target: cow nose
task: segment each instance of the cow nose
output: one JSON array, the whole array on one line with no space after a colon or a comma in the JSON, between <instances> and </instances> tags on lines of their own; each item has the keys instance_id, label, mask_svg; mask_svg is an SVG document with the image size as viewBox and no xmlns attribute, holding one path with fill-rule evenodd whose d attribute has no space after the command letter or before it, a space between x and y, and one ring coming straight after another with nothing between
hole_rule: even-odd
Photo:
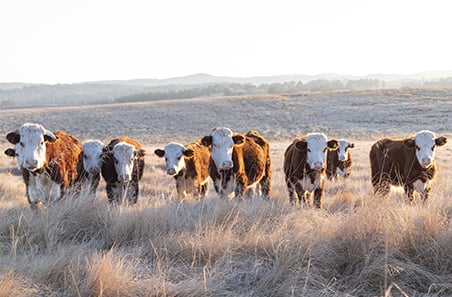
<instances>
[{"instance_id":1,"label":"cow nose","mask_svg":"<svg viewBox=\"0 0 452 297\"><path fill-rule=\"evenodd\" d=\"M314 169L319 170L323 170L324 168L323 163L321 162L315 162L314 165Z\"/></svg>"},{"instance_id":2,"label":"cow nose","mask_svg":"<svg viewBox=\"0 0 452 297\"><path fill-rule=\"evenodd\" d=\"M342 161L346 160L345 159L345 156L339 156L339 160Z\"/></svg>"},{"instance_id":3,"label":"cow nose","mask_svg":"<svg viewBox=\"0 0 452 297\"><path fill-rule=\"evenodd\" d=\"M129 181L130 180L130 176L127 174L122 174L124 175L120 175L119 174L118 179L121 183L125 183Z\"/></svg>"},{"instance_id":4,"label":"cow nose","mask_svg":"<svg viewBox=\"0 0 452 297\"><path fill-rule=\"evenodd\" d=\"M38 161L36 160L26 160L25 164L27 168L28 168L32 169L37 167Z\"/></svg>"},{"instance_id":5,"label":"cow nose","mask_svg":"<svg viewBox=\"0 0 452 297\"><path fill-rule=\"evenodd\" d=\"M174 168L171 168L167 169L167 174L170 175L175 175L176 174L176 170Z\"/></svg>"},{"instance_id":6,"label":"cow nose","mask_svg":"<svg viewBox=\"0 0 452 297\"><path fill-rule=\"evenodd\" d=\"M221 169L226 170L231 169L233 166L233 162L231 161L223 161L222 164Z\"/></svg>"},{"instance_id":7,"label":"cow nose","mask_svg":"<svg viewBox=\"0 0 452 297\"><path fill-rule=\"evenodd\" d=\"M431 165L432 161L433 160L429 157L425 158L423 158L422 161L422 165L426 166L426 167L430 165Z\"/></svg>"},{"instance_id":8,"label":"cow nose","mask_svg":"<svg viewBox=\"0 0 452 297\"><path fill-rule=\"evenodd\" d=\"M95 174L99 173L99 170L96 168L90 168L89 171L90 174Z\"/></svg>"}]
</instances>

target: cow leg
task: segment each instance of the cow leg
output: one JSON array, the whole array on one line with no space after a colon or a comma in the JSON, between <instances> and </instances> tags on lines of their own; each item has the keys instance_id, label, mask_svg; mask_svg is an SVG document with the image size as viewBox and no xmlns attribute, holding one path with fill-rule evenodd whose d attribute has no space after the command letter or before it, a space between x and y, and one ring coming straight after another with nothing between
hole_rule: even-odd
<instances>
[{"instance_id":1,"label":"cow leg","mask_svg":"<svg viewBox=\"0 0 452 297\"><path fill-rule=\"evenodd\" d=\"M271 190L270 180L266 174L261 180L259 183L259 184L261 188L261 194L263 198L269 198L269 194Z\"/></svg>"},{"instance_id":2,"label":"cow leg","mask_svg":"<svg viewBox=\"0 0 452 297\"><path fill-rule=\"evenodd\" d=\"M322 199L324 192L324 188L323 186L321 187L317 187L314 191L314 206L317 208L321 209L322 207Z\"/></svg>"},{"instance_id":3,"label":"cow leg","mask_svg":"<svg viewBox=\"0 0 452 297\"><path fill-rule=\"evenodd\" d=\"M207 194L208 186L208 182L207 182L203 184L202 184L198 187L198 191L200 194L200 199L204 199Z\"/></svg>"},{"instance_id":4,"label":"cow leg","mask_svg":"<svg viewBox=\"0 0 452 297\"><path fill-rule=\"evenodd\" d=\"M137 202L139 190L139 187L138 182L131 181L128 185L127 192L128 203L129 205L136 204Z\"/></svg>"},{"instance_id":5,"label":"cow leg","mask_svg":"<svg viewBox=\"0 0 452 297\"><path fill-rule=\"evenodd\" d=\"M296 183L295 186L295 190L297 194L298 198L298 203L301 203L301 199L306 205L308 203L308 199L307 195L310 194L304 190L300 184L301 183Z\"/></svg>"},{"instance_id":6,"label":"cow leg","mask_svg":"<svg viewBox=\"0 0 452 297\"><path fill-rule=\"evenodd\" d=\"M295 198L294 188L292 184L289 180L286 180L286 183L289 195L289 200L292 205L296 204L295 203L295 200L296 196Z\"/></svg>"},{"instance_id":7,"label":"cow leg","mask_svg":"<svg viewBox=\"0 0 452 297\"><path fill-rule=\"evenodd\" d=\"M244 175L238 175L236 181L235 196L238 198L246 199L246 190L247 181Z\"/></svg>"},{"instance_id":8,"label":"cow leg","mask_svg":"<svg viewBox=\"0 0 452 297\"><path fill-rule=\"evenodd\" d=\"M115 193L115 186L111 184L107 184L106 188L107 196L109 203L119 202L118 201L118 200L115 196L114 191Z\"/></svg>"},{"instance_id":9,"label":"cow leg","mask_svg":"<svg viewBox=\"0 0 452 297\"><path fill-rule=\"evenodd\" d=\"M412 203L414 198L414 188L412 184L405 184L404 187L404 191L410 203Z\"/></svg>"},{"instance_id":10,"label":"cow leg","mask_svg":"<svg viewBox=\"0 0 452 297\"><path fill-rule=\"evenodd\" d=\"M378 174L372 176L372 183L374 190L374 194L377 196L385 197L389 194L390 190L390 184L389 177L383 175L385 174L382 174L378 173Z\"/></svg>"},{"instance_id":11,"label":"cow leg","mask_svg":"<svg viewBox=\"0 0 452 297\"><path fill-rule=\"evenodd\" d=\"M90 193L95 195L96 193L96 191L100 181L100 174L96 174L92 176L92 178L90 186Z\"/></svg>"}]
</instances>

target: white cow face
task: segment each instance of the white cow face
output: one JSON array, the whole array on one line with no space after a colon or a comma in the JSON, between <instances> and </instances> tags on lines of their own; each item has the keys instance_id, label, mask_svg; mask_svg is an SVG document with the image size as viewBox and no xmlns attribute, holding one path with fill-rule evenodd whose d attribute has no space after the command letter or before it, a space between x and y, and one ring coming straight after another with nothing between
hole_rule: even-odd
<instances>
[{"instance_id":1,"label":"white cow face","mask_svg":"<svg viewBox=\"0 0 452 297\"><path fill-rule=\"evenodd\" d=\"M306 141L300 141L296 143L296 147L300 150L306 150L307 154L306 161L310 168L318 171L322 171L325 167L326 159L326 154L327 150L337 150L338 146L338 140L333 140L327 141L327 137L322 133L311 133L306 136Z\"/></svg>"},{"instance_id":2,"label":"white cow face","mask_svg":"<svg viewBox=\"0 0 452 297\"><path fill-rule=\"evenodd\" d=\"M105 144L98 140L87 140L82 144L83 148L83 165L85 171L91 174L96 174L100 172L102 167L103 159L102 160L103 155L103 151Z\"/></svg>"},{"instance_id":3,"label":"white cow face","mask_svg":"<svg viewBox=\"0 0 452 297\"><path fill-rule=\"evenodd\" d=\"M424 168L428 168L432 166L434 162L435 154L435 146L441 146L447 143L447 137L441 137L435 138L435 134L432 132L427 130L423 130L416 133L414 139L409 139L405 141L405 145L409 147L414 147L415 149L417 159L420 165Z\"/></svg>"},{"instance_id":4,"label":"white cow face","mask_svg":"<svg viewBox=\"0 0 452 297\"><path fill-rule=\"evenodd\" d=\"M125 183L130 182L132 178L134 163L138 158L144 155L144 150L138 150L132 145L128 143L124 142L119 142L113 147L112 151L112 155L116 172L120 182Z\"/></svg>"},{"instance_id":5,"label":"white cow face","mask_svg":"<svg viewBox=\"0 0 452 297\"><path fill-rule=\"evenodd\" d=\"M339 142L339 147L337 151L339 161L347 161L348 159L348 149L353 148L354 148L354 143L351 143L344 139L340 139Z\"/></svg>"},{"instance_id":6,"label":"white cow face","mask_svg":"<svg viewBox=\"0 0 452 297\"><path fill-rule=\"evenodd\" d=\"M231 129L227 128L215 128L212 132L210 136L205 136L201 141L203 145L207 146L211 145L211 158L214 162L216 166L218 171L222 171L227 170L233 168L233 162L232 158L233 148L234 145L243 145L245 138L241 135L233 135Z\"/></svg>"},{"instance_id":7,"label":"white cow face","mask_svg":"<svg viewBox=\"0 0 452 297\"><path fill-rule=\"evenodd\" d=\"M56 136L53 133L46 129L41 125L37 124L25 123L16 131L10 133L6 136L9 142L15 145L15 151L18 157L17 159L19 168L24 168L31 171L35 171L40 169L46 165L46 142L53 142L57 140Z\"/></svg>"},{"instance_id":8,"label":"white cow face","mask_svg":"<svg viewBox=\"0 0 452 297\"><path fill-rule=\"evenodd\" d=\"M165 146L164 150L160 149L156 149L154 152L157 156L161 157L165 157L166 164L167 168L167 174L173 176L177 175L180 172L185 168L185 157L189 157L193 156L193 150L187 149L184 145L177 143L170 143Z\"/></svg>"}]
</instances>

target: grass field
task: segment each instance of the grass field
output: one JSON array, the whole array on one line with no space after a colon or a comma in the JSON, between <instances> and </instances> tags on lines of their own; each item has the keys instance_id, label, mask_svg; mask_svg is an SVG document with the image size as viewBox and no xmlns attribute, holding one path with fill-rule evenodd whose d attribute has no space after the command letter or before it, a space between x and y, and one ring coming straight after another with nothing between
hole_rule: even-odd
<instances>
[{"instance_id":1,"label":"grass field","mask_svg":"<svg viewBox=\"0 0 452 297\"><path fill-rule=\"evenodd\" d=\"M32 213L27 203L24 185L12 159L0 156L0 296L296 296L452 296L452 199L451 169L452 149L450 144L437 149L439 174L428 202L408 204L397 189L385 200L378 199L372 194L368 153L373 142L382 136L404 137L422 129L429 129L452 140L452 89L402 89L396 90L192 99L118 105L107 105L42 109L0 110L1 134L5 135L26 122L39 122L51 130L64 130L83 140L97 138L105 141L126 134L141 141L148 152L138 205L130 207L112 207L107 204L103 181L96 196L68 197L39 214ZM242 202L219 200L211 186L207 199L177 201L174 180L165 174L163 161L153 154L154 148L161 148L169 141L188 142L206 135L216 126L226 126L240 133L255 128L270 141L273 170L273 190L269 201L256 197ZM322 211L311 207L290 205L282 168L284 151L294 137L309 132L324 132L331 138L346 138L356 143L353 151L354 165L351 177L345 182L327 182ZM2 151L9 146L4 137L0 142Z\"/></svg>"}]
</instances>

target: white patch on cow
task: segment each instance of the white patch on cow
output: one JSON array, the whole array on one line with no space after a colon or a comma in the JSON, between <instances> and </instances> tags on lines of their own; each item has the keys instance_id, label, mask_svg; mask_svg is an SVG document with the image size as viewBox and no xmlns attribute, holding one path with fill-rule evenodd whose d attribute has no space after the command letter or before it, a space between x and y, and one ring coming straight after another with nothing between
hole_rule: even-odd
<instances>
[{"instance_id":1,"label":"white patch on cow","mask_svg":"<svg viewBox=\"0 0 452 297\"><path fill-rule=\"evenodd\" d=\"M49 175L44 173L35 175L30 174L29 178L28 191L28 196L31 203L36 203L41 202L45 204L50 202L59 200L61 197L61 186L57 183L52 180Z\"/></svg>"},{"instance_id":2,"label":"white patch on cow","mask_svg":"<svg viewBox=\"0 0 452 297\"><path fill-rule=\"evenodd\" d=\"M421 193L425 192L427 188L428 188L430 184L430 180L426 181L428 182L422 182L424 181L417 179L413 184L414 188L417 192Z\"/></svg>"},{"instance_id":3,"label":"white patch on cow","mask_svg":"<svg viewBox=\"0 0 452 297\"><path fill-rule=\"evenodd\" d=\"M177 143L169 143L164 148L167 171L168 174L173 176L178 174L179 172L185 168L185 160L183 154L184 150L186 149L184 145Z\"/></svg>"},{"instance_id":4,"label":"white patch on cow","mask_svg":"<svg viewBox=\"0 0 452 297\"><path fill-rule=\"evenodd\" d=\"M217 189L219 189L219 196L223 198L231 198L232 196L235 192L236 183L236 179L235 176L232 176L229 181L227 181L226 185L223 186L222 184L222 180L223 179L219 178L214 181Z\"/></svg>"},{"instance_id":5,"label":"white patch on cow","mask_svg":"<svg viewBox=\"0 0 452 297\"><path fill-rule=\"evenodd\" d=\"M339 161L347 161L348 159L348 154L347 154L350 144L347 140L341 139L339 141L339 148L337 151Z\"/></svg>"},{"instance_id":6,"label":"white patch on cow","mask_svg":"<svg viewBox=\"0 0 452 297\"><path fill-rule=\"evenodd\" d=\"M432 131L424 130L416 133L414 138L416 151L416 156L419 163L423 168L427 168L432 165L435 157L435 135Z\"/></svg>"},{"instance_id":7,"label":"white patch on cow","mask_svg":"<svg viewBox=\"0 0 452 297\"><path fill-rule=\"evenodd\" d=\"M314 181L312 182L310 177L306 176L305 176L296 183L299 183L303 189L304 190L310 192L314 191L317 188L319 188L323 179L323 175L319 174L316 174Z\"/></svg>"},{"instance_id":8,"label":"white patch on cow","mask_svg":"<svg viewBox=\"0 0 452 297\"><path fill-rule=\"evenodd\" d=\"M102 161L103 149L105 147L104 143L98 140L87 140L82 144L83 148L83 165L85 171L91 174L95 174L100 172L101 170L103 159Z\"/></svg>"},{"instance_id":9,"label":"white patch on cow","mask_svg":"<svg viewBox=\"0 0 452 297\"><path fill-rule=\"evenodd\" d=\"M135 146L125 142L119 142L113 147L112 152L113 157L114 161L114 164L118 178L119 182L130 182L132 178L132 175L135 158Z\"/></svg>"},{"instance_id":10,"label":"white patch on cow","mask_svg":"<svg viewBox=\"0 0 452 297\"><path fill-rule=\"evenodd\" d=\"M216 128L211 134L212 138L211 153L211 157L215 164L218 170L225 170L229 169L233 167L232 155L233 151L233 145L234 143L232 138L233 134L229 128Z\"/></svg>"},{"instance_id":11,"label":"white patch on cow","mask_svg":"<svg viewBox=\"0 0 452 297\"><path fill-rule=\"evenodd\" d=\"M327 143L327 137L322 133L311 133L306 136L307 148L307 162L311 169L322 170L325 166L326 161Z\"/></svg>"},{"instance_id":12,"label":"white patch on cow","mask_svg":"<svg viewBox=\"0 0 452 297\"><path fill-rule=\"evenodd\" d=\"M37 170L41 168L45 165L46 161L46 145L44 140L44 136L46 129L42 125L36 124L26 123L17 130L20 136L20 140L18 144L15 148L17 154L21 157L18 160L18 165L31 171Z\"/></svg>"}]
</instances>

